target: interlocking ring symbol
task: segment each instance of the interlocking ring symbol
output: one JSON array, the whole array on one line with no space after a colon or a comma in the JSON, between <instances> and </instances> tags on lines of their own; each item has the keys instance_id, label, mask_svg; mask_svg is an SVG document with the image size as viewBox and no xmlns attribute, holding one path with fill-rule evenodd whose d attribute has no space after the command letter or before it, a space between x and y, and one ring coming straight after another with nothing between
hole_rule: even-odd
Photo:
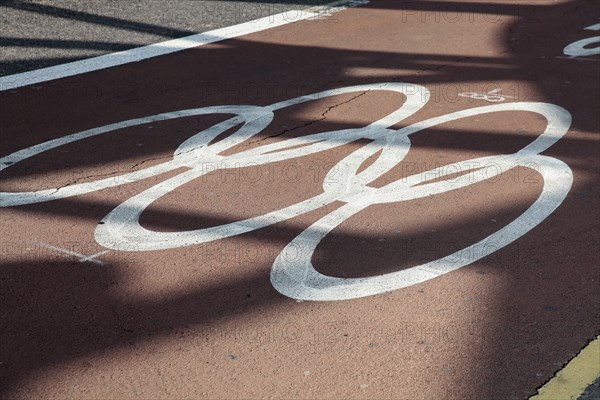
<instances>
[{"instance_id":1,"label":"interlocking ring symbol","mask_svg":"<svg viewBox=\"0 0 600 400\"><path fill-rule=\"evenodd\" d=\"M564 200L571 186L573 177L571 169L560 160L540 154L559 140L568 130L572 119L569 112L554 104L531 102L497 104L464 110L433 118L396 130L389 128L421 109L429 99L429 92L425 87L407 83L379 83L329 90L284 101L263 107L246 105L205 107L160 114L99 127L53 140L21 150L0 159L0 171L25 159L69 143L138 125L189 116L215 114L232 114L236 116L194 135L179 146L172 159L164 163L124 175L118 180L112 178L52 189L18 193L0 192L0 207L42 202L89 193L98 190L144 179L182 167L188 170L155 185L130 198L111 211L96 229L95 238L100 245L117 250L127 248L138 251L169 249L210 242L259 229L300 215L338 201L347 203L309 226L287 245L275 260L271 273L272 286L281 293L294 299L331 301L369 296L410 286L450 272L480 259L505 246L527 233L552 213ZM325 276L314 269L310 259L321 240L340 224L371 205L411 200L459 189L497 176L519 166L528 167L535 165L544 182L541 194L526 211L510 223L484 239L458 252L422 265L382 275L363 278L341 278ZM159 198L208 172L201 163L214 162L222 169L261 165L305 156L339 147L360 139L370 139L369 143L349 154L331 169L324 180L322 193L293 205L258 216L214 227L182 232L157 232L143 228L138 221L142 212ZM410 136L439 124L473 116L502 111L525 111L539 114L548 121L544 132L531 143L514 154L483 157L451 164L376 188L368 185L402 161L410 149ZM271 123L275 111L298 104L335 95L361 91L391 91L403 94L407 98L400 108L365 127L324 132L265 145L226 156L220 154L257 134ZM470 170L466 174L447 180L426 181L423 176L444 177L457 170ZM220 141L211 143L218 135L241 124L240 130ZM363 171L357 172L364 161L379 152L377 159ZM334 170L336 179L330 179Z\"/></svg>"}]
</instances>

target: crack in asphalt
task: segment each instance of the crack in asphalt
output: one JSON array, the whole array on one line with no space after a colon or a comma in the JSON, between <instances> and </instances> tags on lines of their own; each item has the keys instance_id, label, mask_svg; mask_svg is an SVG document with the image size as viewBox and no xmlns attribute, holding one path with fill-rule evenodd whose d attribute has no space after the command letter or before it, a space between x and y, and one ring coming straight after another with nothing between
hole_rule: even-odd
<instances>
[{"instance_id":1,"label":"crack in asphalt","mask_svg":"<svg viewBox=\"0 0 600 400\"><path fill-rule=\"evenodd\" d=\"M58 187L52 192L41 197L48 197L53 195L62 189L77 184L82 180L86 180L91 178L106 177L113 176L123 171L115 171L101 174L91 175L86 176L78 178L73 181L69 182ZM150 161L160 160L174 157L170 154L169 156L159 157L146 159L139 162L128 168L130 171L138 166ZM193 150L193 149L187 151L179 154L184 154Z\"/></svg>"},{"instance_id":2,"label":"crack in asphalt","mask_svg":"<svg viewBox=\"0 0 600 400\"><path fill-rule=\"evenodd\" d=\"M53 192L41 197L47 197L52 195L64 188L78 183L79 181L84 180L91 178L104 177L113 176L121 171L115 171L102 174L91 175L83 177L78 178L71 182L65 184L55 189ZM139 162L128 168L131 170L147 162L166 159L173 158L173 155L168 155L166 156L158 157L146 159ZM178 156L197 150L199 148L205 147L204 145L197 147L193 148L184 152L178 153Z\"/></svg>"},{"instance_id":3,"label":"crack in asphalt","mask_svg":"<svg viewBox=\"0 0 600 400\"><path fill-rule=\"evenodd\" d=\"M346 101L330 106L322 113L320 118L310 121L306 123L283 131L277 134L268 136L253 142L249 142L248 145L255 143L259 143L267 139L281 136L289 132L306 127L317 122L325 120L328 113L333 109L356 100L358 98L363 96L370 91L370 89L360 93L357 95ZM108 173L92 175L78 178L57 188L52 192L41 197L48 197L53 195L62 189L76 184L82 180L86 180L91 178L106 177L113 176L121 171L108 172ZM139 162L130 167L129 166L129 171L147 162L172 158L173 154L168 156L151 158ZM197 149L197 147L178 154L180 155L188 153Z\"/></svg>"},{"instance_id":4,"label":"crack in asphalt","mask_svg":"<svg viewBox=\"0 0 600 400\"><path fill-rule=\"evenodd\" d=\"M364 91L348 100L331 106L329 107L322 113L320 118L313 120L298 126L292 128L286 129L279 133L274 135L265 136L264 138L257 140L253 142L249 142L248 145L255 143L259 143L267 139L272 138L278 137L295 130L303 128L326 119L326 115L333 109L343 105L351 102L360 97L364 95L370 91L369 89Z\"/></svg>"}]
</instances>

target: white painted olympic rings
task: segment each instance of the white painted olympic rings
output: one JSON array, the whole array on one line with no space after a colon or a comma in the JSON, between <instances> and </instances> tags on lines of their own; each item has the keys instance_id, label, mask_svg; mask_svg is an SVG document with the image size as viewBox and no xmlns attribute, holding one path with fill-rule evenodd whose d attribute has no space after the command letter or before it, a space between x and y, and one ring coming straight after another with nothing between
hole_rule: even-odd
<instances>
[{"instance_id":1,"label":"white painted olympic rings","mask_svg":"<svg viewBox=\"0 0 600 400\"><path fill-rule=\"evenodd\" d=\"M141 251L168 249L210 242L248 232L287 220L337 201L347 203L312 224L288 244L275 260L271 274L271 283L280 293L296 299L309 300L341 300L373 295L417 284L465 266L486 256L524 235L551 214L563 201L571 187L573 176L570 168L562 161L540 154L559 140L567 132L572 118L565 109L552 104L528 102L492 105L464 110L433 118L396 130L389 128L422 108L429 100L429 92L425 87L406 83L380 83L347 87L299 97L264 107L252 106L216 106L160 114L99 127L42 143L0 158L0 171L28 158L62 145L137 125L195 115L230 114L234 117L196 134L179 146L171 161L124 175L119 181L112 178L58 188L16 193L0 192L0 207L36 203L84 194L110 187L147 178L182 167L189 169L130 198L111 211L96 229L95 236L98 243L108 248L119 250L124 247ZM347 219L371 205L416 199L458 189L499 175L518 166L526 166L536 164L544 182L542 193L526 211L509 224L481 241L453 254L422 265L378 276L346 279L326 276L317 272L311 264L311 258L317 246L326 235ZM208 172L198 164L214 161L223 169L266 164L291 159L329 150L363 138L372 141L346 157L329 171L336 171L335 179L324 178L323 193L293 205L255 217L214 227L182 232L156 232L143 228L138 221L142 212L159 198ZM410 135L443 123L473 116L502 111L525 111L540 114L547 120L546 129L536 140L514 154L494 156L459 162L377 188L367 186L403 160L410 148ZM294 105L339 94L382 90L401 93L407 98L402 106L390 114L366 127L324 132L265 145L226 156L220 154L257 134L271 122L275 111ZM429 182L423 180L422 176L445 176L450 167L471 170L467 174L448 180ZM240 124L241 128L226 139L210 144L219 134ZM365 160L378 153L378 158L359 174L358 169Z\"/></svg>"}]
</instances>

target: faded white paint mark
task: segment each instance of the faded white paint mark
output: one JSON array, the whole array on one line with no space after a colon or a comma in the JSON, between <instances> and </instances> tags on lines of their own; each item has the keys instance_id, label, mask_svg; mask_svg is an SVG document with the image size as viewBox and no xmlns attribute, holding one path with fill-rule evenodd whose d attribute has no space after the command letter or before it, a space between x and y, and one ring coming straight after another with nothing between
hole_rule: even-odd
<instances>
[{"instance_id":1,"label":"faded white paint mark","mask_svg":"<svg viewBox=\"0 0 600 400\"><path fill-rule=\"evenodd\" d=\"M57 252L75 257L79 259L79 262L91 262L98 265L105 265L105 263L96 258L100 256L108 253L112 250L105 250L95 254L89 256L70 250L49 244L43 243L38 243L43 247Z\"/></svg>"}]
</instances>

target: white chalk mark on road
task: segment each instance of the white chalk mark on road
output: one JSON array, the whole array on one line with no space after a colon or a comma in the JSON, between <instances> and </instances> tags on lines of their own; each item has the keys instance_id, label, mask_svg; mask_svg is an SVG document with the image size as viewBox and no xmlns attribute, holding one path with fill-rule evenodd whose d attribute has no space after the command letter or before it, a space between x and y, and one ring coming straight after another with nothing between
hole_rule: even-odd
<instances>
[{"instance_id":1,"label":"white chalk mark on road","mask_svg":"<svg viewBox=\"0 0 600 400\"><path fill-rule=\"evenodd\" d=\"M91 262L98 265L106 265L103 261L96 259L100 256L108 253L112 250L105 250L89 256L70 250L66 249L50 244L40 242L39 244L44 247L48 249L53 250L57 252L75 257L79 259L79 262Z\"/></svg>"}]
</instances>

